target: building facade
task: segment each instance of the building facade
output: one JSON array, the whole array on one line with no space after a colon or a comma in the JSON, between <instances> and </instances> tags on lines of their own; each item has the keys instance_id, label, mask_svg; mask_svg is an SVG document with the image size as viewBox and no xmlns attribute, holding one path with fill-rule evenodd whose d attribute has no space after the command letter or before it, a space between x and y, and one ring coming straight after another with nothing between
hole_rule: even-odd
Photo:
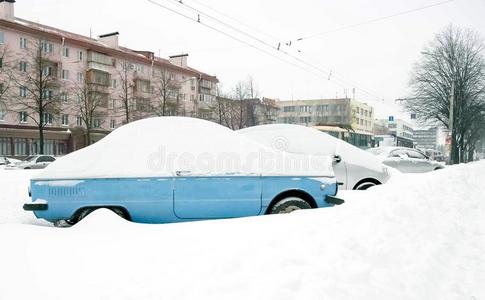
<instances>
[{"instance_id":1,"label":"building facade","mask_svg":"<svg viewBox=\"0 0 485 300\"><path fill-rule=\"evenodd\" d=\"M280 108L280 112L278 118L278 123L296 124L308 126L322 125L327 126L339 126L351 128L356 131L372 134L374 115L373 107L363 103L347 98L341 98L339 99L324 99L302 100L278 101L277 104Z\"/></svg>"},{"instance_id":2,"label":"building facade","mask_svg":"<svg viewBox=\"0 0 485 300\"><path fill-rule=\"evenodd\" d=\"M14 1L2 1L0 6L0 154L20 157L39 153L39 138L38 127L41 122L45 129L44 153L48 154L61 155L84 146L86 142L85 135L89 126L89 142L95 142L116 128L128 122L147 117L161 115L177 115L200 117L216 103L215 93L218 81L216 77L189 67L187 63L188 54L172 56L168 59L157 57L151 51L137 51L118 45L118 32L102 35L95 39L18 18L14 14ZM50 85L44 85L41 96L37 97L31 86L35 86L34 77L37 71ZM86 99L90 99L97 104L91 115L85 116L87 108L82 106L83 94ZM39 100L52 103L40 112L34 107ZM42 57L42 69L38 70L36 64Z\"/></svg>"},{"instance_id":3,"label":"building facade","mask_svg":"<svg viewBox=\"0 0 485 300\"><path fill-rule=\"evenodd\" d=\"M432 128L427 129L415 130L413 132L413 137L416 147L417 148L422 149L426 149L439 150L437 149L438 141L438 130L437 126Z\"/></svg>"},{"instance_id":4,"label":"building facade","mask_svg":"<svg viewBox=\"0 0 485 300\"><path fill-rule=\"evenodd\" d=\"M374 117L374 111L373 107L361 102L347 98L339 98L337 99L322 99L302 100L278 101L277 104L280 109L278 117L278 123L295 124L306 126L311 126L357 146L365 148L371 146Z\"/></svg>"},{"instance_id":5,"label":"building facade","mask_svg":"<svg viewBox=\"0 0 485 300\"><path fill-rule=\"evenodd\" d=\"M395 119L389 116L389 119L376 120L377 125L378 124L381 131L385 131L386 127L388 130L388 135L376 135L375 142L376 140L376 145L384 146L400 146L405 147L414 148L414 138L413 140L414 132L413 127L410 123L400 119ZM389 140L393 140L390 144Z\"/></svg>"}]
</instances>

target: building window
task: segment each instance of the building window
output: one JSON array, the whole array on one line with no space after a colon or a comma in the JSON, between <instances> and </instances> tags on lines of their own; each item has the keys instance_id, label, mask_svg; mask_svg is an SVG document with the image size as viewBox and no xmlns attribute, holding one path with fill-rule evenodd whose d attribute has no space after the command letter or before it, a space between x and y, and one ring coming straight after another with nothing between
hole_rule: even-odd
<instances>
[{"instance_id":1,"label":"building window","mask_svg":"<svg viewBox=\"0 0 485 300\"><path fill-rule=\"evenodd\" d=\"M295 112L295 106L285 106L283 109L284 112Z\"/></svg>"},{"instance_id":2,"label":"building window","mask_svg":"<svg viewBox=\"0 0 485 300\"><path fill-rule=\"evenodd\" d=\"M66 103L68 102L68 98L67 93L63 92L62 94L61 92L60 98L62 102Z\"/></svg>"},{"instance_id":3,"label":"building window","mask_svg":"<svg viewBox=\"0 0 485 300\"><path fill-rule=\"evenodd\" d=\"M41 42L40 46L42 51L46 53L52 53L53 51L53 44L46 41L41 41Z\"/></svg>"},{"instance_id":4,"label":"building window","mask_svg":"<svg viewBox=\"0 0 485 300\"><path fill-rule=\"evenodd\" d=\"M52 100L53 96L53 91L49 90L43 90L42 95L42 99L47 100Z\"/></svg>"},{"instance_id":5,"label":"building window","mask_svg":"<svg viewBox=\"0 0 485 300\"><path fill-rule=\"evenodd\" d=\"M11 142L10 144L11 139L9 138L4 137L0 137L0 155L10 155L11 153Z\"/></svg>"},{"instance_id":6,"label":"building window","mask_svg":"<svg viewBox=\"0 0 485 300\"><path fill-rule=\"evenodd\" d=\"M53 121L53 115L50 113L43 113L43 124L47 125L51 125Z\"/></svg>"},{"instance_id":7,"label":"building window","mask_svg":"<svg viewBox=\"0 0 485 300\"><path fill-rule=\"evenodd\" d=\"M27 119L28 117L27 112L23 111L21 112L19 112L19 122L22 123L27 123Z\"/></svg>"},{"instance_id":8,"label":"building window","mask_svg":"<svg viewBox=\"0 0 485 300\"><path fill-rule=\"evenodd\" d=\"M110 128L113 129L116 127L116 121L112 119L111 121L110 119Z\"/></svg>"},{"instance_id":9,"label":"building window","mask_svg":"<svg viewBox=\"0 0 485 300\"><path fill-rule=\"evenodd\" d=\"M77 126L81 126L83 125L83 121L81 116L77 116L76 125Z\"/></svg>"},{"instance_id":10,"label":"building window","mask_svg":"<svg viewBox=\"0 0 485 300\"><path fill-rule=\"evenodd\" d=\"M99 119L94 119L93 122L93 128L99 128L101 125L101 120Z\"/></svg>"},{"instance_id":11,"label":"building window","mask_svg":"<svg viewBox=\"0 0 485 300\"><path fill-rule=\"evenodd\" d=\"M109 102L109 108L114 109L115 109L115 100L114 99L110 99Z\"/></svg>"},{"instance_id":12,"label":"building window","mask_svg":"<svg viewBox=\"0 0 485 300\"><path fill-rule=\"evenodd\" d=\"M5 117L7 113L7 112L6 108L4 104L0 103L0 121L4 121Z\"/></svg>"},{"instance_id":13,"label":"building window","mask_svg":"<svg viewBox=\"0 0 485 300\"><path fill-rule=\"evenodd\" d=\"M63 50L63 56L65 57L69 57L69 48L68 47L64 47Z\"/></svg>"},{"instance_id":14,"label":"building window","mask_svg":"<svg viewBox=\"0 0 485 300\"><path fill-rule=\"evenodd\" d=\"M20 61L19 64L19 71L22 72L26 72L27 70L27 62L25 61Z\"/></svg>"},{"instance_id":15,"label":"building window","mask_svg":"<svg viewBox=\"0 0 485 300\"><path fill-rule=\"evenodd\" d=\"M0 44L4 44L5 42L5 36L4 32L0 32Z\"/></svg>"},{"instance_id":16,"label":"building window","mask_svg":"<svg viewBox=\"0 0 485 300\"><path fill-rule=\"evenodd\" d=\"M117 80L116 79L112 79L112 88L116 88L117 86Z\"/></svg>"},{"instance_id":17,"label":"building window","mask_svg":"<svg viewBox=\"0 0 485 300\"><path fill-rule=\"evenodd\" d=\"M65 80L69 79L69 70L67 70L63 69L61 73L61 78L63 79L67 79Z\"/></svg>"},{"instance_id":18,"label":"building window","mask_svg":"<svg viewBox=\"0 0 485 300\"><path fill-rule=\"evenodd\" d=\"M27 90L25 86L21 86L20 88L19 86L19 96L22 98L26 98L27 94Z\"/></svg>"},{"instance_id":19,"label":"building window","mask_svg":"<svg viewBox=\"0 0 485 300\"><path fill-rule=\"evenodd\" d=\"M79 62L82 62L84 58L84 53L82 51L78 51L78 58Z\"/></svg>"},{"instance_id":20,"label":"building window","mask_svg":"<svg viewBox=\"0 0 485 300\"><path fill-rule=\"evenodd\" d=\"M26 139L16 138L14 140L14 146L15 154L13 155L19 156L23 156L27 155L27 151L26 153L27 147L27 141Z\"/></svg>"},{"instance_id":21,"label":"building window","mask_svg":"<svg viewBox=\"0 0 485 300\"><path fill-rule=\"evenodd\" d=\"M47 77L48 76L52 76L53 70L52 66L47 66L43 68L43 76Z\"/></svg>"},{"instance_id":22,"label":"building window","mask_svg":"<svg viewBox=\"0 0 485 300\"><path fill-rule=\"evenodd\" d=\"M83 83L84 81L84 74L79 72L78 74L77 72L77 80L79 83Z\"/></svg>"},{"instance_id":23,"label":"building window","mask_svg":"<svg viewBox=\"0 0 485 300\"><path fill-rule=\"evenodd\" d=\"M27 47L27 39L24 37L20 37L20 48L22 49L26 49Z\"/></svg>"},{"instance_id":24,"label":"building window","mask_svg":"<svg viewBox=\"0 0 485 300\"><path fill-rule=\"evenodd\" d=\"M65 126L69 125L69 116L67 114L63 114L61 119L62 121L62 125Z\"/></svg>"}]
</instances>

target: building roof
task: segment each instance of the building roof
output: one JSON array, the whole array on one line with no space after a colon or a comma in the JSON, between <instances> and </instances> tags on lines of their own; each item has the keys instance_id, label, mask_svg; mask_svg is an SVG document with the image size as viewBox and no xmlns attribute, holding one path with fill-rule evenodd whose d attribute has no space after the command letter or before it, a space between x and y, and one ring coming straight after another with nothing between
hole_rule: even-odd
<instances>
[{"instance_id":1,"label":"building roof","mask_svg":"<svg viewBox=\"0 0 485 300\"><path fill-rule=\"evenodd\" d=\"M153 63L162 68L166 68L177 72L184 73L202 78L208 80L218 82L216 77L189 67L185 68L172 64L169 60L154 56L150 57L146 54L152 52L146 51L137 51L121 46L114 48L110 46L102 41L42 24L19 18L12 20L0 19L0 25L11 29L29 33L41 35L46 38L53 39L58 38L66 41L86 48L92 50L112 55L121 56L141 63L152 64L152 57L154 58Z\"/></svg>"}]
</instances>

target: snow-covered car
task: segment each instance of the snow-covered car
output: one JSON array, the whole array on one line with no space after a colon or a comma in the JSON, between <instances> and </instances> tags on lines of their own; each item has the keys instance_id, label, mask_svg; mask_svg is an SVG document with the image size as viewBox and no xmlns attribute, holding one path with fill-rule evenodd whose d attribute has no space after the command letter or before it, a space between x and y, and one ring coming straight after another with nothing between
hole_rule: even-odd
<instances>
[{"instance_id":1,"label":"snow-covered car","mask_svg":"<svg viewBox=\"0 0 485 300\"><path fill-rule=\"evenodd\" d=\"M236 131L253 140L268 146L291 153L313 155L327 155L333 157L333 169L341 189L345 189L364 190L370 187L384 183L389 179L390 175L388 168L381 163L376 157L344 141L313 128L298 125L282 124L272 124L250 127Z\"/></svg>"},{"instance_id":2,"label":"snow-covered car","mask_svg":"<svg viewBox=\"0 0 485 300\"><path fill-rule=\"evenodd\" d=\"M49 155L32 155L34 156L29 156L23 160L19 161L18 161L12 165L9 165L9 168L22 169L42 169L46 167L51 163L55 161L57 159L53 156Z\"/></svg>"},{"instance_id":3,"label":"snow-covered car","mask_svg":"<svg viewBox=\"0 0 485 300\"><path fill-rule=\"evenodd\" d=\"M0 167L4 167L13 165L20 162L20 160L4 156L0 156Z\"/></svg>"},{"instance_id":4,"label":"snow-covered car","mask_svg":"<svg viewBox=\"0 0 485 300\"><path fill-rule=\"evenodd\" d=\"M160 117L140 120L123 126L96 143L58 159L31 180L31 202L24 204L24 209L33 211L36 216L59 225L75 224L95 209L107 208L129 220L145 223L162 223L209 219L241 217L290 212L299 209L325 207L342 204L343 200L336 198L337 184L331 165L331 158L324 156L300 156L274 150L246 138L230 129L208 121L181 117ZM318 167L313 169L304 162L310 159L319 162ZM300 161L302 167L295 167L294 163ZM119 164L127 160L130 164Z\"/></svg>"},{"instance_id":5,"label":"snow-covered car","mask_svg":"<svg viewBox=\"0 0 485 300\"><path fill-rule=\"evenodd\" d=\"M419 150L405 147L379 147L368 149L367 151L379 157L385 165L392 167L404 173L423 173L445 168L444 163L432 160Z\"/></svg>"}]
</instances>

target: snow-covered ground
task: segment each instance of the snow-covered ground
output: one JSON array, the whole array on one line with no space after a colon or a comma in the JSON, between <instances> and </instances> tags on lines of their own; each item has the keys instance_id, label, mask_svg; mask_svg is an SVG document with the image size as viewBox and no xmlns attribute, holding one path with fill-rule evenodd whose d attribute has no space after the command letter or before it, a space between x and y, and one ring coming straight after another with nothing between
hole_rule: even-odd
<instances>
[{"instance_id":1,"label":"snow-covered ground","mask_svg":"<svg viewBox=\"0 0 485 300\"><path fill-rule=\"evenodd\" d=\"M61 229L50 227L21 210L21 203L27 199L27 181L36 171L0 171L0 299L264 299L485 299L485 160L425 174L395 176L388 184L363 192L346 192L339 195L348 201L339 207L302 211L286 215L159 225L130 224L105 210L96 211L74 227Z\"/></svg>"}]
</instances>

